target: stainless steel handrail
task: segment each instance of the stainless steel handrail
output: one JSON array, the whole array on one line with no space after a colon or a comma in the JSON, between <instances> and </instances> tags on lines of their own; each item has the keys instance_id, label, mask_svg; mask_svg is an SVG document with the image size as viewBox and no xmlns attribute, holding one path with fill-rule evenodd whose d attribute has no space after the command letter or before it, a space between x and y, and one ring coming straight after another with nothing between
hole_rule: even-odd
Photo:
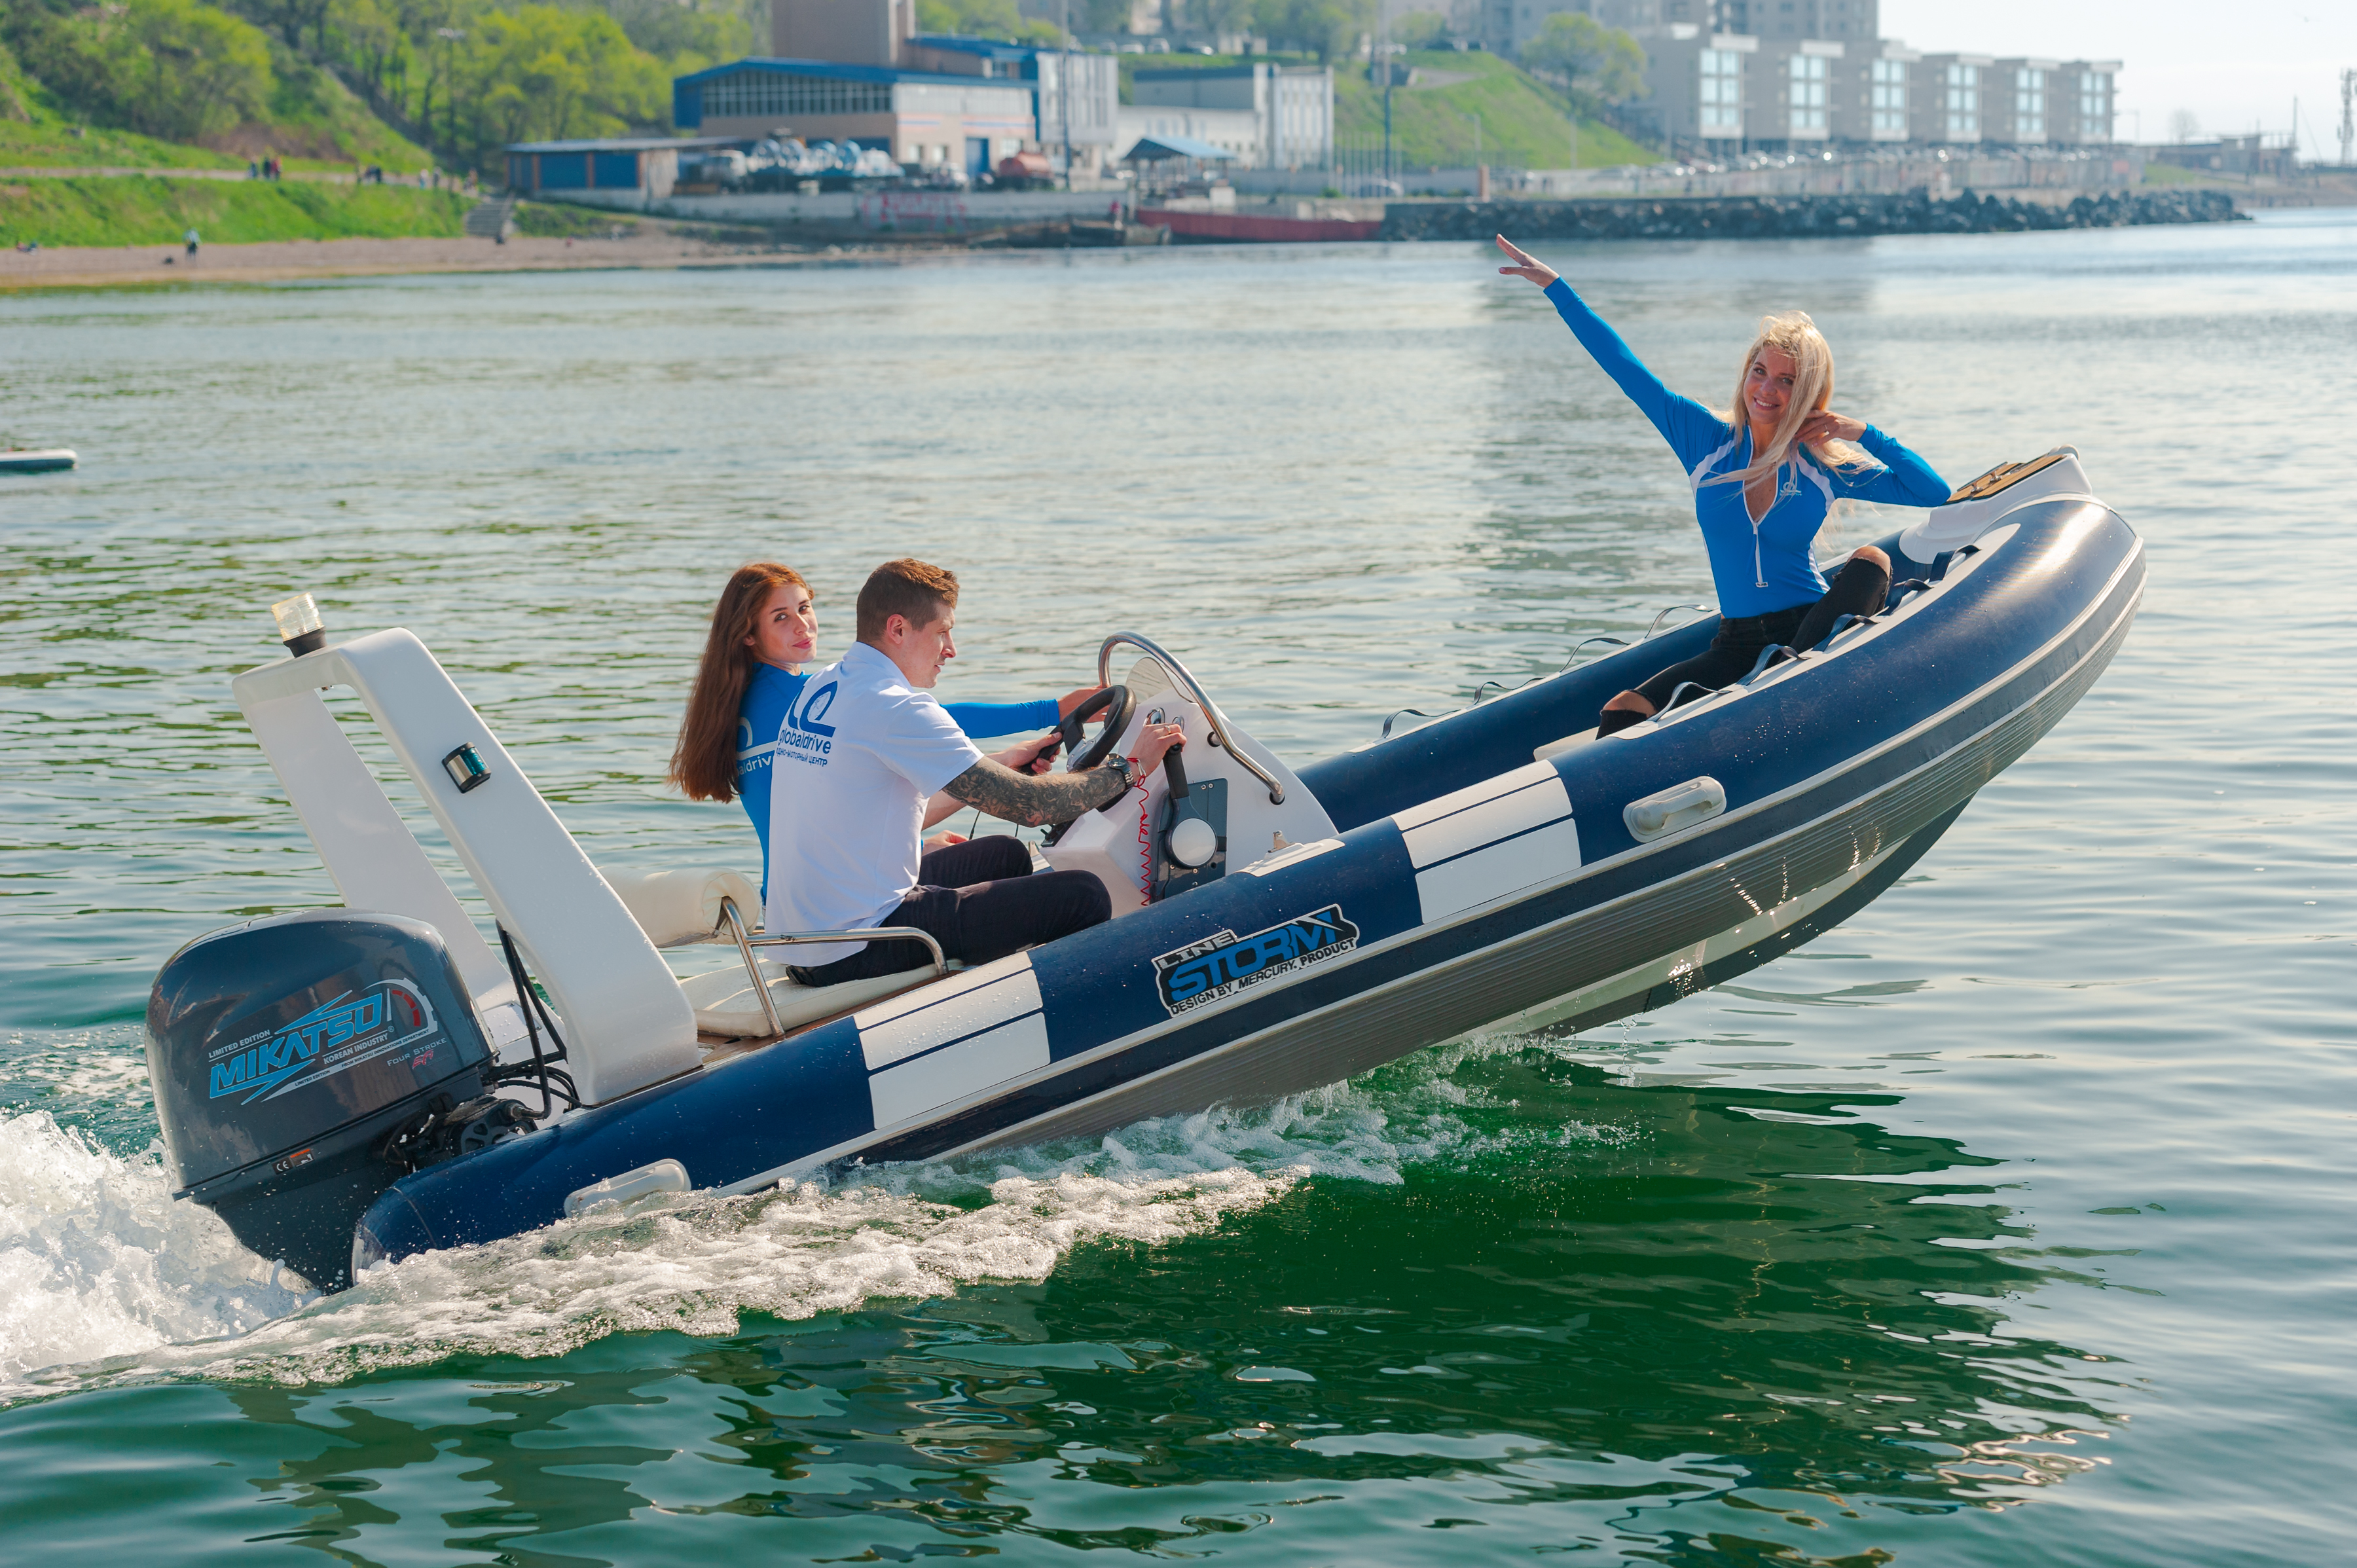
<instances>
[{"instance_id":1,"label":"stainless steel handrail","mask_svg":"<svg viewBox=\"0 0 2357 1568\"><path fill-rule=\"evenodd\" d=\"M1222 717L1195 678L1177 659L1141 634L1119 630L1107 638L1101 647L1098 660L1099 685L1110 684L1110 660L1113 649L1125 642L1139 649L1160 666L1177 688L1192 700L1204 715L1211 733L1211 743L1230 752L1243 768L1265 784L1272 804L1282 804L1286 798L1285 789L1270 773L1235 746L1226 730Z\"/></svg>"},{"instance_id":2,"label":"stainless steel handrail","mask_svg":"<svg viewBox=\"0 0 2357 1568\"><path fill-rule=\"evenodd\" d=\"M911 940L920 941L931 952L937 975L947 972L947 961L938 940L926 931L914 928L874 928L861 929L770 934L748 938L746 944L748 948L882 940Z\"/></svg>"},{"instance_id":3,"label":"stainless steel handrail","mask_svg":"<svg viewBox=\"0 0 2357 1568\"><path fill-rule=\"evenodd\" d=\"M770 990L767 979L761 972L757 956L752 950L749 935L733 899L725 897L720 900L723 919L736 943L772 1036L782 1036L785 1031Z\"/></svg>"}]
</instances>

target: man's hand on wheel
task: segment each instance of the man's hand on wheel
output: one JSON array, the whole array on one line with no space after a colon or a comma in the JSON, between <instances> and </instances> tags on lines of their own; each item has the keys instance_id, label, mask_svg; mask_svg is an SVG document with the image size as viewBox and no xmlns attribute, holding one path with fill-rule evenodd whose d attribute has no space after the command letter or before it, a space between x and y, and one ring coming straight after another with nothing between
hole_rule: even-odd
<instances>
[{"instance_id":1,"label":"man's hand on wheel","mask_svg":"<svg viewBox=\"0 0 2357 1568\"><path fill-rule=\"evenodd\" d=\"M1047 773L1061 743L1060 734L1050 732L1034 741L1015 746L991 756L991 759L1021 773L1035 775Z\"/></svg>"}]
</instances>

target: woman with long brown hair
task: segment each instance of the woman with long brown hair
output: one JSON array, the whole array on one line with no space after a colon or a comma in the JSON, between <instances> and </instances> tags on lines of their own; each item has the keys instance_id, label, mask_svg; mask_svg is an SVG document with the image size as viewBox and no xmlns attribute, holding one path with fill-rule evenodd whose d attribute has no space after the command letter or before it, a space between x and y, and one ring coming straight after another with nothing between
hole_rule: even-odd
<instances>
[{"instance_id":1,"label":"woman with long brown hair","mask_svg":"<svg viewBox=\"0 0 2357 1568\"><path fill-rule=\"evenodd\" d=\"M814 596L801 574L777 562L752 562L733 572L716 606L670 770L669 779L692 800L741 800L761 843L766 877L770 821L770 769L774 745L786 714L804 684L802 667L814 661L817 627ZM1053 726L1095 689L1083 687L1061 697L1023 703L945 704L950 715L969 736L990 736Z\"/></svg>"},{"instance_id":2,"label":"woman with long brown hair","mask_svg":"<svg viewBox=\"0 0 2357 1568\"><path fill-rule=\"evenodd\" d=\"M1807 314L1796 311L1764 317L1741 362L1732 404L1723 413L1671 392L1556 273L1499 236L1496 242L1513 263L1498 270L1540 285L1581 344L1654 425L1687 471L1719 601L1721 619L1710 649L1614 696L1599 714L1599 737L1641 723L1681 697L1720 688L1749 673L1765 650L1780 644L1804 650L1823 640L1841 616L1878 612L1889 588L1889 558L1873 545L1856 550L1828 584L1813 559L1811 546L1835 500L1855 498L1916 508L1945 502L1950 487L1921 457L1876 427L1830 410L1835 379L1832 349Z\"/></svg>"}]
</instances>

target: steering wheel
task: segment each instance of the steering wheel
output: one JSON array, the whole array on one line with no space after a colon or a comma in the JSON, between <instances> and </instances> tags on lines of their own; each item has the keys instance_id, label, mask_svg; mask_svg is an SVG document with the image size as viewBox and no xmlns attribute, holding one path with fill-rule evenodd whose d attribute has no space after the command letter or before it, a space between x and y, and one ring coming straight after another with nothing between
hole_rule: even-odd
<instances>
[{"instance_id":1,"label":"steering wheel","mask_svg":"<svg viewBox=\"0 0 2357 1568\"><path fill-rule=\"evenodd\" d=\"M1127 687L1116 684L1101 689L1081 703L1071 714L1060 720L1059 726L1068 760L1068 771L1081 772L1100 765L1119 741L1129 722L1134 704ZM1096 740L1083 745L1083 725L1087 720L1102 712L1104 715L1103 727Z\"/></svg>"}]
</instances>

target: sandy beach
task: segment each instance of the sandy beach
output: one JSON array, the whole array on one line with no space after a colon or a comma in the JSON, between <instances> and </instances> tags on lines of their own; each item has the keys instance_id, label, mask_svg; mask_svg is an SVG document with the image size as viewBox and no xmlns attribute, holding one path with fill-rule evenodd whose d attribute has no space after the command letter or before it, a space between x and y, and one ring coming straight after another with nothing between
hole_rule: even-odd
<instances>
[{"instance_id":1,"label":"sandy beach","mask_svg":"<svg viewBox=\"0 0 2357 1568\"><path fill-rule=\"evenodd\" d=\"M711 244L648 227L619 239L511 238L504 244L476 237L299 241L203 246L194 259L168 245L43 249L29 252L0 251L0 290L211 282L257 283L396 274L785 264L813 257L805 252Z\"/></svg>"}]
</instances>

